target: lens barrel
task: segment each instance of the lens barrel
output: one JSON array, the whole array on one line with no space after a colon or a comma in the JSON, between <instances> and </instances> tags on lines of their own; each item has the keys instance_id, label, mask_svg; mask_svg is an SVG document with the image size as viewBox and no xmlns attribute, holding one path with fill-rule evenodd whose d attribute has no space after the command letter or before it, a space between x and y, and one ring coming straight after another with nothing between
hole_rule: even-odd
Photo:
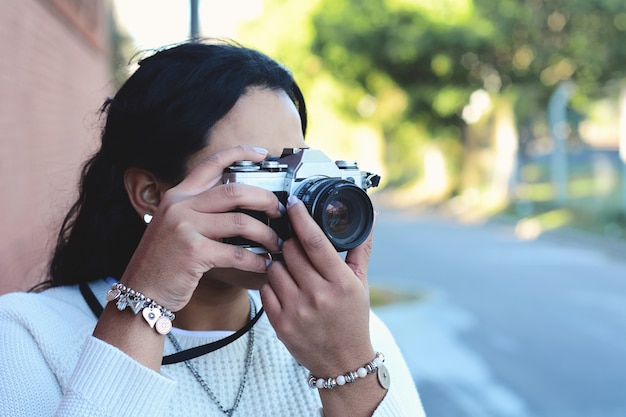
<instances>
[{"instance_id":1,"label":"lens barrel","mask_svg":"<svg viewBox=\"0 0 626 417\"><path fill-rule=\"evenodd\" d=\"M314 219L338 251L345 251L358 246L367 238L373 226L374 215L372 203L365 191L350 181L334 178L319 178L306 180L299 188L296 195L305 205Z\"/></svg>"}]
</instances>

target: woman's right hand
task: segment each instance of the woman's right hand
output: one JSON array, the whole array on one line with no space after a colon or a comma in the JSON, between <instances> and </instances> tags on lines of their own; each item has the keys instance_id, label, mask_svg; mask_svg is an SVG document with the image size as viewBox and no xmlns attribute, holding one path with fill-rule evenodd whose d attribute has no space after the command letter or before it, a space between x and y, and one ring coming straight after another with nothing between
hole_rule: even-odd
<instances>
[{"instance_id":1,"label":"woman's right hand","mask_svg":"<svg viewBox=\"0 0 626 417\"><path fill-rule=\"evenodd\" d=\"M271 251L278 251L278 236L270 227L248 215L233 210L246 209L263 212L272 219L284 214L284 209L273 192L254 186L236 183L221 184L224 169L238 160L262 161L267 155L267 150L245 146L237 146L212 155L200 162L181 183L167 191L163 196L121 280L130 287L147 295L163 306L175 312L183 308L189 301L202 275L213 268L234 268L245 271L262 272L266 271L266 259L239 246L223 243L221 239L238 236L257 242Z\"/></svg>"}]
</instances>

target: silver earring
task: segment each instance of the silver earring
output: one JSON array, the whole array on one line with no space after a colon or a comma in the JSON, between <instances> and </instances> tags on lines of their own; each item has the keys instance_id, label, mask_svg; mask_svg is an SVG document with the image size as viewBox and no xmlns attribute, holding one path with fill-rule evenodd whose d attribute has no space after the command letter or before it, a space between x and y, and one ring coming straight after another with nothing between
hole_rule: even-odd
<instances>
[{"instance_id":1,"label":"silver earring","mask_svg":"<svg viewBox=\"0 0 626 417\"><path fill-rule=\"evenodd\" d=\"M143 221L147 224L148 224L152 221L153 215L149 213L145 213L143 217Z\"/></svg>"}]
</instances>

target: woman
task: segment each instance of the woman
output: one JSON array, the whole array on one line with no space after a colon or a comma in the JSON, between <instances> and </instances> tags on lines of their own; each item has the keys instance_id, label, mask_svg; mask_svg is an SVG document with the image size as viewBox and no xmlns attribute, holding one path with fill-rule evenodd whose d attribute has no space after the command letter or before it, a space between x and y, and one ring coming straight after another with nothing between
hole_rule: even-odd
<instances>
[{"instance_id":1,"label":"woman","mask_svg":"<svg viewBox=\"0 0 626 417\"><path fill-rule=\"evenodd\" d=\"M305 147L306 107L298 86L285 69L261 53L231 44L186 43L158 52L142 61L138 69L102 110L106 117L100 150L84 165L79 197L64 221L43 291L0 297L0 406L14 415L107 416L204 416L208 415L265 416L422 416L421 403L401 355L384 325L370 313L366 274L372 236L341 259L302 203L292 197L285 208L271 191L245 184L221 184L223 170L237 160L259 161L280 154L283 148ZM283 242L269 226L243 213L243 209L264 212L270 219L288 215L296 236ZM259 243L272 252L282 251L285 262L276 262L223 240L236 235ZM375 349L386 353L385 364ZM394 381L388 386L387 369Z\"/></svg>"}]
</instances>

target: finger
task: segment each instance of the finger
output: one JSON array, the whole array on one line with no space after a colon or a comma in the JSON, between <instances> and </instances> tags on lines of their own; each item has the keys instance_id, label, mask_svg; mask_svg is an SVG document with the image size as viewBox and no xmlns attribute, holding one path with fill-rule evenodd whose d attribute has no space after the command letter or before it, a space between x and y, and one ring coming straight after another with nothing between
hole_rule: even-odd
<instances>
[{"instance_id":1,"label":"finger","mask_svg":"<svg viewBox=\"0 0 626 417\"><path fill-rule=\"evenodd\" d=\"M297 286L291 277L288 270L282 263L274 262L267 269L267 284L260 289L264 307L273 326L280 327L282 326L281 318L283 315L285 307L297 297L298 290Z\"/></svg>"},{"instance_id":2,"label":"finger","mask_svg":"<svg viewBox=\"0 0 626 417\"><path fill-rule=\"evenodd\" d=\"M355 248L348 251L346 257L345 262L353 271L357 277L363 281L366 281L367 277L367 269L373 245L373 236L378 212L374 212L374 223L371 231L366 240L362 244Z\"/></svg>"},{"instance_id":3,"label":"finger","mask_svg":"<svg viewBox=\"0 0 626 417\"><path fill-rule=\"evenodd\" d=\"M294 271L293 279L296 281L298 286L305 290L315 286L314 279L320 275L320 273L311 262L299 240L300 239L289 239L283 243L281 248L284 261L284 263L289 271Z\"/></svg>"},{"instance_id":4,"label":"finger","mask_svg":"<svg viewBox=\"0 0 626 417\"><path fill-rule=\"evenodd\" d=\"M206 213L218 213L230 211L237 209L244 209L257 211L265 213L268 217L275 218L279 217L285 212L285 208L273 192L259 187L240 183L231 183L217 186L194 197L191 203L191 208L196 211Z\"/></svg>"},{"instance_id":5,"label":"finger","mask_svg":"<svg viewBox=\"0 0 626 417\"><path fill-rule=\"evenodd\" d=\"M274 296L276 300L271 300L276 305L271 305L268 315L272 325L279 335L291 334L295 330L299 329L298 321L299 322L312 320L310 308L310 296L300 288L290 271L283 263L275 262L268 267L267 276L267 285L271 291L270 296Z\"/></svg>"},{"instance_id":6,"label":"finger","mask_svg":"<svg viewBox=\"0 0 626 417\"><path fill-rule=\"evenodd\" d=\"M280 252L279 238L276 232L266 224L243 212L228 212L223 213L208 215L197 214L193 220L196 225L198 232L208 239L219 240L226 238L230 238L239 237L253 241L264 247L271 252Z\"/></svg>"},{"instance_id":7,"label":"finger","mask_svg":"<svg viewBox=\"0 0 626 417\"><path fill-rule=\"evenodd\" d=\"M271 324L274 325L274 319L281 315L282 307L279 299L273 288L266 282L259 290L263 306L266 313Z\"/></svg>"},{"instance_id":8,"label":"finger","mask_svg":"<svg viewBox=\"0 0 626 417\"><path fill-rule=\"evenodd\" d=\"M199 163L178 186L180 190L195 194L212 187L218 183L221 179L224 169L231 165L238 160L250 160L254 162L259 162L267 156L268 152L267 150L250 146L240 145L211 155Z\"/></svg>"},{"instance_id":9,"label":"finger","mask_svg":"<svg viewBox=\"0 0 626 417\"><path fill-rule=\"evenodd\" d=\"M233 268L244 271L262 273L266 272L268 261L265 257L256 254L240 246L217 242L211 240L205 239L203 243L197 246L199 253L194 257L192 253L192 259L201 259L205 258L205 264L202 269L205 272L214 268Z\"/></svg>"},{"instance_id":10,"label":"finger","mask_svg":"<svg viewBox=\"0 0 626 417\"><path fill-rule=\"evenodd\" d=\"M341 268L346 266L343 261L332 244L321 229L310 215L302 202L293 196L289 196L287 211L291 224L296 234L306 256L319 273L326 279L331 280Z\"/></svg>"}]
</instances>

